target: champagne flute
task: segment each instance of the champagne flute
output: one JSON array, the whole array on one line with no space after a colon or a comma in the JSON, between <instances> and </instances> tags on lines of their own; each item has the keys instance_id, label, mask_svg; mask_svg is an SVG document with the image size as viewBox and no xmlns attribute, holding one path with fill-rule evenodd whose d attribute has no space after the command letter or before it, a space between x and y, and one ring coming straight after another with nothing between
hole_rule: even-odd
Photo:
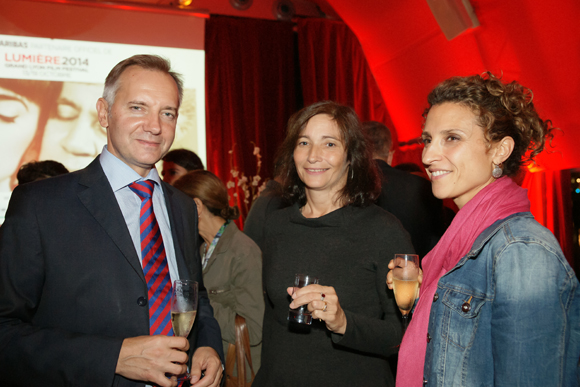
<instances>
[{"instance_id":1,"label":"champagne flute","mask_svg":"<svg viewBox=\"0 0 580 387\"><path fill-rule=\"evenodd\" d=\"M402 314L403 320L403 333L405 332L409 322L409 313L411 310L417 297L419 268L419 256L414 254L395 254L394 262L395 266L393 270L393 289L396 302Z\"/></svg>"},{"instance_id":2,"label":"champagne flute","mask_svg":"<svg viewBox=\"0 0 580 387\"><path fill-rule=\"evenodd\" d=\"M172 291L171 304L171 319L174 335L181 337L187 337L192 329L197 314L198 294L198 282L190 280L175 280ZM185 374L177 375L177 381L182 381L190 378L190 374L187 370Z\"/></svg>"}]
</instances>

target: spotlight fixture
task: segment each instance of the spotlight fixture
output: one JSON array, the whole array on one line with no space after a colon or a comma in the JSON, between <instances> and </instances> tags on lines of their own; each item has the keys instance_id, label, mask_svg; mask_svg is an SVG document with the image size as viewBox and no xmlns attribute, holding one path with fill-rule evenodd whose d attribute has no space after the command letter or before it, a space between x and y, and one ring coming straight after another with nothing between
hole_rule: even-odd
<instances>
[{"instance_id":1,"label":"spotlight fixture","mask_svg":"<svg viewBox=\"0 0 580 387\"><path fill-rule=\"evenodd\" d=\"M278 20L285 21L291 21L295 14L295 9L293 3L289 0L278 0L273 3L272 13Z\"/></svg>"},{"instance_id":2,"label":"spotlight fixture","mask_svg":"<svg viewBox=\"0 0 580 387\"><path fill-rule=\"evenodd\" d=\"M178 0L178 7L180 8L184 8L190 6L192 2L192 0Z\"/></svg>"},{"instance_id":3,"label":"spotlight fixture","mask_svg":"<svg viewBox=\"0 0 580 387\"><path fill-rule=\"evenodd\" d=\"M252 4L253 0L230 0L230 4L235 8L239 10L245 10L249 8Z\"/></svg>"}]
</instances>

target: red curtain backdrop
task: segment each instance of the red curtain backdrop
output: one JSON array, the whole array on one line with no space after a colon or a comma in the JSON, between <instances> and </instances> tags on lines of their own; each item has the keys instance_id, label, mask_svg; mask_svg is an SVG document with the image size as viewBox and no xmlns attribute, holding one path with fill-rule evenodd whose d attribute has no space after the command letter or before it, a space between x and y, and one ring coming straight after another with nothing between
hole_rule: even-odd
<instances>
[{"instance_id":1,"label":"red curtain backdrop","mask_svg":"<svg viewBox=\"0 0 580 387\"><path fill-rule=\"evenodd\" d=\"M297 24L302 91L305 106L324 100L332 100L353 107L362 121L373 120L385 123L390 128L394 128L379 89L367 63L366 58L357 38L344 23L313 19L300 19Z\"/></svg>"},{"instance_id":2,"label":"red curtain backdrop","mask_svg":"<svg viewBox=\"0 0 580 387\"><path fill-rule=\"evenodd\" d=\"M573 233L572 210L571 185L571 174L569 169L562 171L547 171L531 173L531 172L526 173L521 187L528 189L528 196L531 202L531 211L537 221L552 231L558 240L565 255L571 266L574 267L573 256Z\"/></svg>"},{"instance_id":3,"label":"red curtain backdrop","mask_svg":"<svg viewBox=\"0 0 580 387\"><path fill-rule=\"evenodd\" d=\"M352 106L363 120L377 120L398 131L408 133L401 139L406 141L419 135L424 102L413 104L416 99L424 101L430 88L446 76L477 72L486 68L483 63L494 63L493 69L499 68L502 57L511 58L507 51L495 61L481 61L481 55L477 55L479 65L474 67L467 61L454 62L453 66L444 66L441 74L427 74L420 64L429 58L430 70L436 61L447 60L434 53L415 57L414 65L407 61L405 66L386 72L386 64L395 65L411 53L403 50L375 69L382 83L382 96L358 40L344 23L324 20L299 20L297 25L299 65L295 61L293 24L259 20L212 16L206 25L206 69L208 169L215 173L225 182L230 182L232 204L236 203L245 215L244 190L239 187L241 172L251 179L257 174L258 157L254 154L254 144L260 149L261 167L259 174L261 178L272 177L272 167L276 149L284 137L286 123L291 114L303 106L296 99L302 93L305 105L328 99ZM569 172L547 170L543 172L527 173L522 186L528 189L533 213L538 221L552 231L559 241L568 259L572 260L572 229ZM412 145L401 148L395 155L394 165L405 162L414 162L421 165L421 146ZM527 79L533 89L542 79L531 80L531 74L519 68L505 71L506 78ZM433 26L425 21L431 27L426 39L417 41L414 49L424 48L425 44L437 40L437 45L445 46ZM492 15L482 12L482 30L467 35L457 41L483 40L485 20ZM393 36L383 36L383 43L390 47L401 43L392 28ZM537 99L538 104L552 110L558 105L544 97ZM483 45L481 54L492 54L493 48ZM369 52L372 59L378 61L384 53ZM579 83L577 78L570 85L563 93L570 93L573 85ZM550 95L543 83L539 95ZM412 111L414 118L410 121L403 118ZM394 82L385 88L386 76ZM296 82L301 78L302 90L297 89ZM396 118L397 126L393 126L391 115ZM564 157L559 152L549 157ZM387 107L394 110L389 114Z\"/></svg>"},{"instance_id":4,"label":"red curtain backdrop","mask_svg":"<svg viewBox=\"0 0 580 387\"><path fill-rule=\"evenodd\" d=\"M296 79L293 23L241 18L211 16L206 25L205 47L206 53L206 86L207 126L206 130L207 168L228 184L231 204L237 204L245 217L249 205L244 204L245 194L261 186L266 177L271 177L275 151L284 137L286 124L290 116L296 109ZM247 191L243 189L242 172L248 180L246 184ZM252 182L258 173L261 179L254 186ZM255 153L255 147L259 148L259 157Z\"/></svg>"}]
</instances>

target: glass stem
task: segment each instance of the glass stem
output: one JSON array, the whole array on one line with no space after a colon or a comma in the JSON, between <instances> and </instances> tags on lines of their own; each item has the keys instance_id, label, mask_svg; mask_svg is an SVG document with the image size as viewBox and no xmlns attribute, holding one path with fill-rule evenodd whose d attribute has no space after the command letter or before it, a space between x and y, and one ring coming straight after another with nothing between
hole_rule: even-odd
<instances>
[{"instance_id":1,"label":"glass stem","mask_svg":"<svg viewBox=\"0 0 580 387\"><path fill-rule=\"evenodd\" d=\"M402 319L403 335L404 335L409 324L409 313L402 315Z\"/></svg>"}]
</instances>

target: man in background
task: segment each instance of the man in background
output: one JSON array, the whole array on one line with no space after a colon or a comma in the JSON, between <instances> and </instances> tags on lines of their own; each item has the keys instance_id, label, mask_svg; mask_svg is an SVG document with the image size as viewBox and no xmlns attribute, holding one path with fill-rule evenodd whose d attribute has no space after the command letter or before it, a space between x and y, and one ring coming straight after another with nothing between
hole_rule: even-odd
<instances>
[{"instance_id":1,"label":"man in background","mask_svg":"<svg viewBox=\"0 0 580 387\"><path fill-rule=\"evenodd\" d=\"M203 286L198 240L190 236L198 234L195 204L190 198L160 180L154 165L168 150L173 142L182 92L182 82L179 75L171 71L168 61L156 56L138 55L118 63L107 76L103 97L97 101L98 120L107 131L107 144L100 155L86 168L76 172L19 186L14 190L0 234L0 370L0 386L48 385L53 386L177 386L174 375L184 374L191 347L191 384L195 387L216 387L221 380L223 354L220 330ZM172 336L170 309L171 285L175 279L192 279L200 284L199 300L194 330L187 338Z\"/></svg>"},{"instance_id":2,"label":"man in background","mask_svg":"<svg viewBox=\"0 0 580 387\"><path fill-rule=\"evenodd\" d=\"M163 165L161 174L165 183L172 184L180 177L194 170L204 169L204 166L201 160L197 154L189 150L183 149L176 149L167 153L163 158Z\"/></svg>"},{"instance_id":3,"label":"man in background","mask_svg":"<svg viewBox=\"0 0 580 387\"><path fill-rule=\"evenodd\" d=\"M68 173L69 172L62 163L52 160L44 160L42 161L30 162L21 166L17 174L18 185L23 184Z\"/></svg>"},{"instance_id":4,"label":"man in background","mask_svg":"<svg viewBox=\"0 0 580 387\"><path fill-rule=\"evenodd\" d=\"M363 122L363 130L369 139L373 149L373 155L378 167L382 183L382 190L376 204L395 215L410 234L415 251L422 258L434 247L445 230L442 201L433 196L430 182L423 178L394 168L390 166L394 153L391 134L388 128L383 124L375 121Z\"/></svg>"}]
</instances>

